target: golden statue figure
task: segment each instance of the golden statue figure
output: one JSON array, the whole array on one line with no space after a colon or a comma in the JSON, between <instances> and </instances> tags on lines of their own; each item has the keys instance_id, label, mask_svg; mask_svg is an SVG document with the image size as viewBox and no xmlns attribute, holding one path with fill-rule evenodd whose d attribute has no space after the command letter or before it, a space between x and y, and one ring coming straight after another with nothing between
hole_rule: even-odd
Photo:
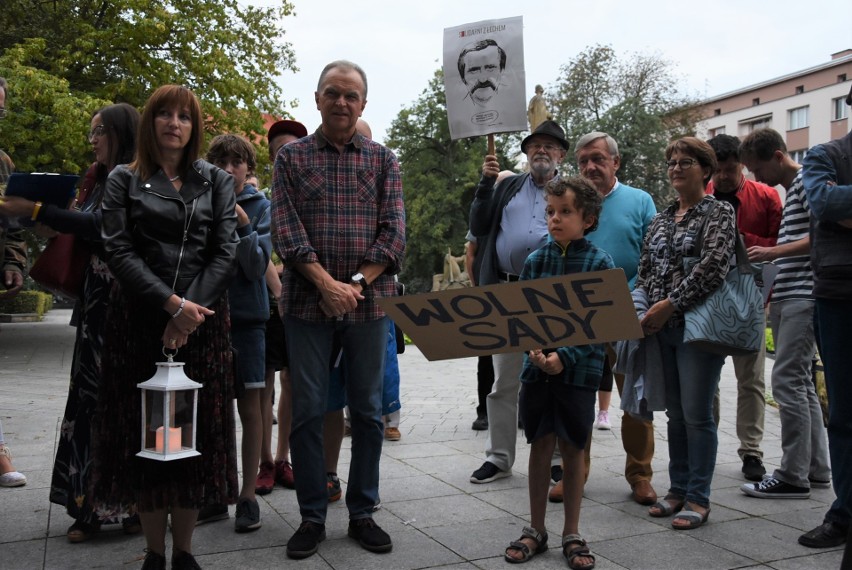
<instances>
[{"instance_id":1,"label":"golden statue figure","mask_svg":"<svg viewBox=\"0 0 852 570\"><path fill-rule=\"evenodd\" d=\"M536 95L531 98L529 102L527 114L529 123L530 131L534 131L540 124L546 120L552 119L552 114L547 110L545 99L543 96L543 87L540 85L536 85L535 88Z\"/></svg>"}]
</instances>

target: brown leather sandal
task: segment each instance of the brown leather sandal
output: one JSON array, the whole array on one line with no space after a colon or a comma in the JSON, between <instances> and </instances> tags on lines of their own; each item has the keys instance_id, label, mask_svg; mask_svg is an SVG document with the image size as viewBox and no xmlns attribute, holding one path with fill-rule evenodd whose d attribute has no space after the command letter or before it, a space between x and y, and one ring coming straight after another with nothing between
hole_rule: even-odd
<instances>
[{"instance_id":1,"label":"brown leather sandal","mask_svg":"<svg viewBox=\"0 0 852 570\"><path fill-rule=\"evenodd\" d=\"M548 533L541 533L530 527L524 527L521 538L510 543L509 547L506 548L504 555L505 560L511 563L522 563L527 562L533 558L536 554L541 554L547 550ZM533 539L536 543L535 549L531 550L529 546L521 541L525 538ZM521 558L514 558L509 555L509 550L516 550L520 552L522 556Z\"/></svg>"},{"instance_id":2,"label":"brown leather sandal","mask_svg":"<svg viewBox=\"0 0 852 570\"><path fill-rule=\"evenodd\" d=\"M567 561L569 567L573 570L592 570L595 566L595 556L591 554L586 542L580 535L575 534L563 536L562 541L563 554ZM581 564L575 560L580 557L587 557L592 559L592 563ZM570 545L577 545L576 548L570 549Z\"/></svg>"}]
</instances>

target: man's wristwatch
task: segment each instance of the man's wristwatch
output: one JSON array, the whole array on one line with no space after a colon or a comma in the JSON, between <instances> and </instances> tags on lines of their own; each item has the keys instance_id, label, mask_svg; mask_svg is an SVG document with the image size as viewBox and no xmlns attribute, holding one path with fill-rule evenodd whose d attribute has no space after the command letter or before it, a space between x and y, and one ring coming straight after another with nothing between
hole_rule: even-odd
<instances>
[{"instance_id":1,"label":"man's wristwatch","mask_svg":"<svg viewBox=\"0 0 852 570\"><path fill-rule=\"evenodd\" d=\"M359 284L362 288L363 291L367 288L368 284L363 274L359 272L350 277L350 282Z\"/></svg>"}]
</instances>

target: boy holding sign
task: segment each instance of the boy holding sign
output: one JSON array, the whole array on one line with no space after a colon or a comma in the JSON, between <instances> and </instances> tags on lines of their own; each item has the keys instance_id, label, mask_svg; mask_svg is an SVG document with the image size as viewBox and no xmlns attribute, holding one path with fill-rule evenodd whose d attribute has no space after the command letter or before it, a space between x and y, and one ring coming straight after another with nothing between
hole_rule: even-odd
<instances>
[{"instance_id":1,"label":"boy holding sign","mask_svg":"<svg viewBox=\"0 0 852 570\"><path fill-rule=\"evenodd\" d=\"M603 344L592 344L544 350L532 350L526 355L521 375L520 412L527 441L532 445L529 461L529 487L531 514L531 527L525 527L519 540L511 543L505 552L506 561L515 563L528 561L535 555L546 551L548 537L545 526L545 515L549 487L551 458L557 441L564 461L564 525L562 533L562 548L570 568L587 570L594 567L595 559L578 532L580 506L584 483L584 467L583 452L594 423L596 391L600 383L605 355ZM552 180L545 186L546 210L549 238L548 243L531 254L526 261L519 280L543 278L586 271L596 271L614 268L611 256L585 239L584 235L596 229L602 206L601 197L589 180L578 176Z\"/></svg>"}]
</instances>

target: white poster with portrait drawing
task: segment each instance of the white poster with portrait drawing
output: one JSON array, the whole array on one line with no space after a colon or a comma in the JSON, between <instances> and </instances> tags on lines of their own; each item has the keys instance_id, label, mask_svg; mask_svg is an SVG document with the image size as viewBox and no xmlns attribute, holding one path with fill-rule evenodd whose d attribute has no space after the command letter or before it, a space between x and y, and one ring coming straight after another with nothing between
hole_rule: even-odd
<instances>
[{"instance_id":1,"label":"white poster with portrait drawing","mask_svg":"<svg viewBox=\"0 0 852 570\"><path fill-rule=\"evenodd\" d=\"M449 125L451 138L456 139L495 133L527 130L525 79L523 44L523 17L513 17L496 20L487 20L444 29L444 62L443 67Z\"/></svg>"}]
</instances>

